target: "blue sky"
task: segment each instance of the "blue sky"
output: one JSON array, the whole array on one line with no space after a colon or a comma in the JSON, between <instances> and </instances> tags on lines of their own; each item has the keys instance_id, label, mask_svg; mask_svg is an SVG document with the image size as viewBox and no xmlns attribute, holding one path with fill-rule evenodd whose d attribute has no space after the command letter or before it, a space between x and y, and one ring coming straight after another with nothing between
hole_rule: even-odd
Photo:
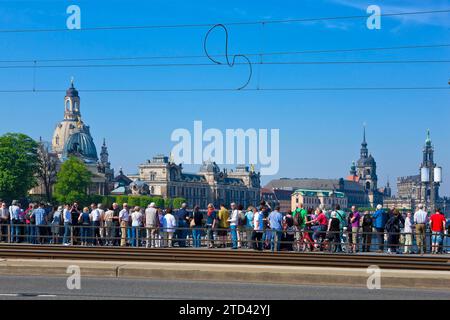
<instances>
[{"instance_id":1,"label":"blue sky","mask_svg":"<svg viewBox=\"0 0 450 320\"><path fill-rule=\"evenodd\" d=\"M362 124L366 122L369 147L378 164L379 186L384 185L389 175L392 185L397 176L417 174L427 128L431 128L436 162L444 168L444 180L450 171L449 91L356 91L334 92L327 91L273 92L147 92L121 93L83 92L83 89L200 88L238 88L247 78L247 66L234 67L132 68L78 68L38 69L35 76L37 89L61 89L59 93L0 93L1 122L0 133L18 131L50 141L55 124L62 119L64 91L73 75L81 96L81 109L84 121L89 124L98 149L104 136L107 141L113 166L129 173L136 173L138 164L158 153L169 153L174 143L170 141L171 132L177 128L193 129L193 120L202 120L205 128L280 128L280 170L277 176L264 178L263 183L275 177L342 177L347 175L352 161L357 160L362 136ZM0 29L66 28L67 5L76 4L81 7L82 27L240 22L245 21L363 15L368 5L378 4L383 13L449 9L450 1L383 1L373 2L340 0L318 1L166 1L0 1ZM381 30L367 30L365 19L319 21L304 23L229 26L229 53L292 51L437 44L450 43L450 14L383 17ZM115 57L169 55L203 55L203 40L208 27L191 28L35 33L0 33L0 60ZM254 73L249 88L316 87L386 87L447 86L450 68L448 64L335 65L274 65L254 66ZM449 58L450 48L298 55L266 58L271 61L413 60L441 60ZM0 90L29 89L33 88L33 69L0 69ZM212 35L209 44L212 53L223 54L223 35L218 31ZM450 195L450 182L443 183L443 194ZM174 62L166 60L148 60L143 63ZM182 61L206 63L206 58ZM18 63L0 63L5 66Z\"/></svg>"}]
</instances>

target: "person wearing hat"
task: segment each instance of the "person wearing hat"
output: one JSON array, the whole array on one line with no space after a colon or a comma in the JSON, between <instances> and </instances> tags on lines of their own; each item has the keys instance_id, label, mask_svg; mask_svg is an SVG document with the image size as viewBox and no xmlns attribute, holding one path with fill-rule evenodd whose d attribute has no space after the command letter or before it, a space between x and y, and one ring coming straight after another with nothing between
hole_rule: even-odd
<instances>
[{"instance_id":1,"label":"person wearing hat","mask_svg":"<svg viewBox=\"0 0 450 320\"><path fill-rule=\"evenodd\" d=\"M145 216L146 238L146 247L149 248L149 247L153 248L157 246L157 237L159 229L159 218L158 211L154 202L153 202L148 205L148 207L145 211Z\"/></svg>"}]
</instances>

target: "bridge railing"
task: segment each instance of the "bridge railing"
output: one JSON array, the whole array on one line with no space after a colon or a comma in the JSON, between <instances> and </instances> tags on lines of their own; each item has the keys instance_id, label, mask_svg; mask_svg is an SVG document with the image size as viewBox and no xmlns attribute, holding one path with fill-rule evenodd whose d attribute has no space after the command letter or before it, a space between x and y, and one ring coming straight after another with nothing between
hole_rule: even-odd
<instances>
[{"instance_id":1,"label":"bridge railing","mask_svg":"<svg viewBox=\"0 0 450 320\"><path fill-rule=\"evenodd\" d=\"M280 230L265 229L261 231L256 231L245 226L238 226L230 228L213 228L206 226L182 227L172 227L132 226L128 224L108 223L97 225L50 225L12 224L0 224L0 242L9 243L102 246L161 247L229 247L255 249L266 249L294 251L370 252L390 250L391 251L400 251L405 253L422 251L426 253L432 253L433 243L438 243L436 249L440 252L450 252L450 238L448 234L432 232L428 230L423 233L414 232L409 233L401 232L367 232L360 229L356 232L349 229L333 232L315 228L311 230L299 230L295 228Z\"/></svg>"}]
</instances>

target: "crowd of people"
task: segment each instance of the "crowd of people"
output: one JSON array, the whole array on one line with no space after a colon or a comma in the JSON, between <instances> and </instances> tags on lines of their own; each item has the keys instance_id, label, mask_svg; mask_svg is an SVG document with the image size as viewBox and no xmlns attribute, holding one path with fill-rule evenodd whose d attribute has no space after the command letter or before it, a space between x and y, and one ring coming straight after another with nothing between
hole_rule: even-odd
<instances>
[{"instance_id":1,"label":"crowd of people","mask_svg":"<svg viewBox=\"0 0 450 320\"><path fill-rule=\"evenodd\" d=\"M361 212L354 206L348 213L338 206L327 211L322 205L314 209L299 204L293 212L281 213L279 207L272 208L263 200L259 207L245 207L232 203L228 209L223 203L217 210L211 203L204 212L197 205L190 211L185 203L178 210L158 208L154 203L150 203L147 208L129 207L127 203L120 205L115 203L109 208L103 208L102 204L93 204L89 207L82 208L76 203L53 207L40 203L31 203L24 209L18 201L13 201L9 207L6 202L1 202L0 215L0 241L15 243L75 245L90 246L125 246L154 248L159 247L194 247L223 248L230 247L234 250L241 248L277 251L325 251L354 253L371 251L393 253L444 253L448 249L445 243L448 236L448 222L439 209L429 217L423 205L419 205L417 212L402 212L398 209L384 210L380 204L374 212L367 211Z\"/></svg>"}]
</instances>

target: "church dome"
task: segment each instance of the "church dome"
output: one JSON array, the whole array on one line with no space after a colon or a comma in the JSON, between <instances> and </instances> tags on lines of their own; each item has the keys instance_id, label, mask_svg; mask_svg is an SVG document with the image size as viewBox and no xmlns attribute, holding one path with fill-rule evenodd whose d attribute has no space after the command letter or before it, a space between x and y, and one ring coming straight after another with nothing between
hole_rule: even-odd
<instances>
[{"instance_id":1,"label":"church dome","mask_svg":"<svg viewBox=\"0 0 450 320\"><path fill-rule=\"evenodd\" d=\"M96 162L98 159L96 147L91 136L85 132L78 131L71 134L67 142L64 147L63 158L66 159L70 157L71 155L79 157L88 162Z\"/></svg>"}]
</instances>

